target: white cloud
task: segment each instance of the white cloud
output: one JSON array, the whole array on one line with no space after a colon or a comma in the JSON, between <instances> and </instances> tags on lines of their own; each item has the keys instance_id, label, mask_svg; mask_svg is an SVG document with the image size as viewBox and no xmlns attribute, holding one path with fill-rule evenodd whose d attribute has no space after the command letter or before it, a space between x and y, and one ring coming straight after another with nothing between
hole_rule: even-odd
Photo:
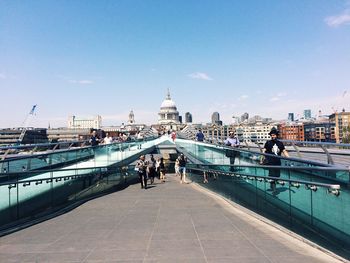
<instances>
[{"instance_id":1,"label":"white cloud","mask_svg":"<svg viewBox=\"0 0 350 263\"><path fill-rule=\"evenodd\" d=\"M194 79L209 80L214 80L205 73L199 72L195 72L190 74L187 76Z\"/></svg>"},{"instance_id":2,"label":"white cloud","mask_svg":"<svg viewBox=\"0 0 350 263\"><path fill-rule=\"evenodd\" d=\"M277 97L283 97L287 96L287 93L283 92L281 92L277 94Z\"/></svg>"},{"instance_id":3,"label":"white cloud","mask_svg":"<svg viewBox=\"0 0 350 263\"><path fill-rule=\"evenodd\" d=\"M250 96L243 94L245 95L241 95L238 99L240 101L245 100Z\"/></svg>"},{"instance_id":4,"label":"white cloud","mask_svg":"<svg viewBox=\"0 0 350 263\"><path fill-rule=\"evenodd\" d=\"M6 79L7 77L5 74L0 72L0 79Z\"/></svg>"},{"instance_id":5,"label":"white cloud","mask_svg":"<svg viewBox=\"0 0 350 263\"><path fill-rule=\"evenodd\" d=\"M278 101L281 99L278 97L273 97L269 100L272 102Z\"/></svg>"},{"instance_id":6,"label":"white cloud","mask_svg":"<svg viewBox=\"0 0 350 263\"><path fill-rule=\"evenodd\" d=\"M326 18L325 19L326 24L331 27L338 27L344 25L350 25L350 9L346 9L343 13L338 15L332 16L330 16Z\"/></svg>"},{"instance_id":7,"label":"white cloud","mask_svg":"<svg viewBox=\"0 0 350 263\"><path fill-rule=\"evenodd\" d=\"M69 80L70 83L84 85L89 85L94 83L93 81L89 80Z\"/></svg>"}]
</instances>

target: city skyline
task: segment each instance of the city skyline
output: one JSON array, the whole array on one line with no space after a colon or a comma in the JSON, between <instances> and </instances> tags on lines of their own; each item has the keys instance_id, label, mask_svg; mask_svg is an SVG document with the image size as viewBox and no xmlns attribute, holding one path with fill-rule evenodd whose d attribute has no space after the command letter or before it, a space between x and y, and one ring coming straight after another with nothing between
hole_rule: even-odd
<instances>
[{"instance_id":1,"label":"city skyline","mask_svg":"<svg viewBox=\"0 0 350 263\"><path fill-rule=\"evenodd\" d=\"M130 110L134 110L136 123L156 124L160 107L168 88L181 116L188 112L192 114L194 123L208 123L213 112L219 112L222 122L228 124L233 121L232 116L240 116L245 112L278 120L287 118L289 111L301 116L304 109L311 109L313 116L321 110L323 114L331 114L335 111L349 110L350 75L348 71L350 65L350 1L311 0L307 2L283 1L231 1L168 1L100 1L96 2L76 1L38 1L32 2L0 1L0 89L2 93L0 128L20 127L33 105L38 104L37 113L30 126L41 127L66 127L68 116L75 115L81 117L102 116L104 125L119 125L127 120Z\"/></svg>"}]
</instances>

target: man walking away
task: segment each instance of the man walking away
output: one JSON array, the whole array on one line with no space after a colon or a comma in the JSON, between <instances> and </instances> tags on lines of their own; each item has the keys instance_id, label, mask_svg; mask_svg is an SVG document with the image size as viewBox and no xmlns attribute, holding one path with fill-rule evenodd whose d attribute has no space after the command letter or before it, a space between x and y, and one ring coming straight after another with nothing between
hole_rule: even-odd
<instances>
[{"instance_id":1,"label":"man walking away","mask_svg":"<svg viewBox=\"0 0 350 263\"><path fill-rule=\"evenodd\" d=\"M196 140L200 142L203 142L204 140L204 135L201 129L199 129L198 133L196 135Z\"/></svg>"},{"instance_id":2,"label":"man walking away","mask_svg":"<svg viewBox=\"0 0 350 263\"><path fill-rule=\"evenodd\" d=\"M186 164L187 162L185 157L183 153L182 152L178 158L179 165L180 181L182 183L186 183Z\"/></svg>"}]
</instances>

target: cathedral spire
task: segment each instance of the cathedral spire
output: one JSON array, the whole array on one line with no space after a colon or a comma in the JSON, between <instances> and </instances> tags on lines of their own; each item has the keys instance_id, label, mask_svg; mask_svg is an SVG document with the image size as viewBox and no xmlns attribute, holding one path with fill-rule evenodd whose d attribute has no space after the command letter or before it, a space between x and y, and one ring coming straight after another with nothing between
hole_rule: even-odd
<instances>
[{"instance_id":1,"label":"cathedral spire","mask_svg":"<svg viewBox=\"0 0 350 263\"><path fill-rule=\"evenodd\" d=\"M134 124L135 123L133 110L131 110L129 114L128 124Z\"/></svg>"},{"instance_id":2,"label":"cathedral spire","mask_svg":"<svg viewBox=\"0 0 350 263\"><path fill-rule=\"evenodd\" d=\"M168 87L167 94L166 100L167 98L167 100L171 100L170 94L170 90Z\"/></svg>"}]
</instances>

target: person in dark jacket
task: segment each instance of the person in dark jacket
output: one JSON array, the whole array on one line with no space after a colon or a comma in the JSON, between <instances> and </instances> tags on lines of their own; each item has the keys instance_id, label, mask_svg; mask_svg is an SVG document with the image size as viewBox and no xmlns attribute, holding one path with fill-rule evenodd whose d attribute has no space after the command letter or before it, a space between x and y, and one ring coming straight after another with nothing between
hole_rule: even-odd
<instances>
[{"instance_id":1,"label":"person in dark jacket","mask_svg":"<svg viewBox=\"0 0 350 263\"><path fill-rule=\"evenodd\" d=\"M91 145L92 146L96 146L100 143L100 139L97 134L97 132L98 131L94 130L93 129L92 134L89 141Z\"/></svg>"},{"instance_id":2,"label":"person in dark jacket","mask_svg":"<svg viewBox=\"0 0 350 263\"><path fill-rule=\"evenodd\" d=\"M156 175L156 161L152 153L150 156L151 157L148 161L147 170L148 178L150 179L150 183L152 184L154 183L154 179Z\"/></svg>"},{"instance_id":3,"label":"person in dark jacket","mask_svg":"<svg viewBox=\"0 0 350 263\"><path fill-rule=\"evenodd\" d=\"M196 135L196 140L200 142L203 142L204 140L204 135L201 129L200 128Z\"/></svg>"},{"instance_id":4,"label":"person in dark jacket","mask_svg":"<svg viewBox=\"0 0 350 263\"><path fill-rule=\"evenodd\" d=\"M270 165L281 166L281 159L277 157L282 155L286 157L290 157L284 145L281 141L277 139L277 137L279 133L277 129L273 127L270 132L269 135L271 136L271 140L266 141L266 142L263 149L263 153L266 153L270 155L262 156L260 161L262 165L263 164ZM280 176L280 169L269 169L269 177L274 177L279 178ZM275 181L274 181L270 183L271 189L274 193L276 190L276 185Z\"/></svg>"},{"instance_id":5,"label":"person in dark jacket","mask_svg":"<svg viewBox=\"0 0 350 263\"><path fill-rule=\"evenodd\" d=\"M160 180L163 182L165 182L165 175L166 173L164 161L163 157L161 157L160 160L159 164Z\"/></svg>"},{"instance_id":6,"label":"person in dark jacket","mask_svg":"<svg viewBox=\"0 0 350 263\"><path fill-rule=\"evenodd\" d=\"M147 162L145 160L145 155L141 155L138 161L137 162L135 167L138 173L139 178L141 186L141 188L147 189L147 172L146 174L147 166Z\"/></svg>"},{"instance_id":7,"label":"person in dark jacket","mask_svg":"<svg viewBox=\"0 0 350 263\"><path fill-rule=\"evenodd\" d=\"M180 181L181 183L185 183L186 181L186 165L187 161L183 153L182 152L178 158L179 168L180 177Z\"/></svg>"}]
</instances>

